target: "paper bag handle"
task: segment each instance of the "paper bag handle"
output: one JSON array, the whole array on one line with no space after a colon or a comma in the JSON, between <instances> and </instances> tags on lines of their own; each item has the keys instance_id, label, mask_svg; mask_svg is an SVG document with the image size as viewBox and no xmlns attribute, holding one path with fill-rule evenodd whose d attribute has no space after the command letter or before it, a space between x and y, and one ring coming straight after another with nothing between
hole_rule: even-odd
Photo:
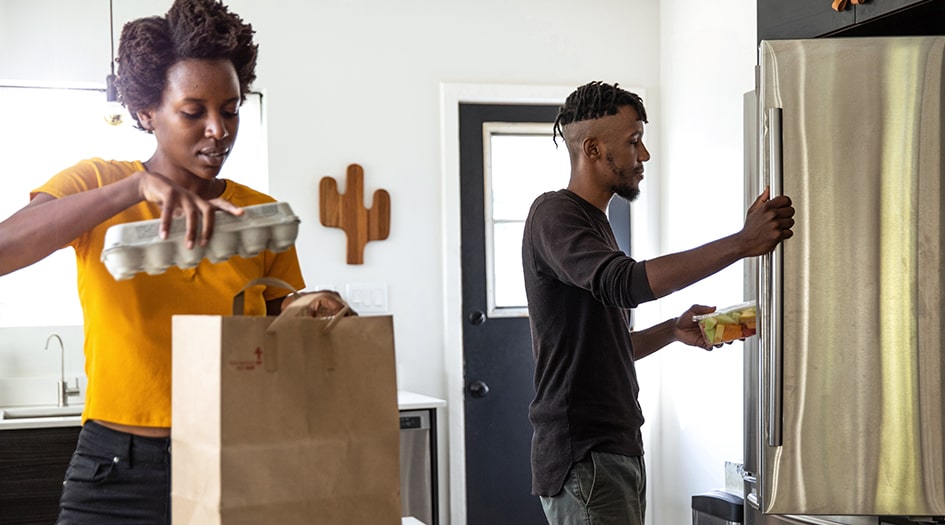
<instances>
[{"instance_id":1,"label":"paper bag handle","mask_svg":"<svg viewBox=\"0 0 945 525\"><path fill-rule=\"evenodd\" d=\"M233 303L233 310L232 315L244 315L245 311L244 303L246 290L254 286L262 284L268 286L277 287L289 290L294 293L298 291L295 287L277 278L271 277L260 277L250 281L234 296Z\"/></svg>"},{"instance_id":2,"label":"paper bag handle","mask_svg":"<svg viewBox=\"0 0 945 525\"><path fill-rule=\"evenodd\" d=\"M277 335L279 327L289 319L296 318L309 318L307 308L316 298L316 294L301 295L286 307L267 328L264 335L266 351L265 367L267 371L274 372L278 367L278 346ZM339 297L343 305L342 309L332 317L325 327L325 331L331 331L338 319L345 316L351 309L347 302ZM328 348L326 358L330 368L334 368L334 348Z\"/></svg>"},{"instance_id":3,"label":"paper bag handle","mask_svg":"<svg viewBox=\"0 0 945 525\"><path fill-rule=\"evenodd\" d=\"M315 293L300 295L286 307L279 315L277 319L273 321L268 330L272 330L280 325L284 320L289 318L310 317L307 311L307 307L317 298ZM337 321L338 318L345 317L348 313L353 311L345 300L339 296L338 301L342 303L343 307L340 311L333 315L325 329L330 330Z\"/></svg>"}]
</instances>

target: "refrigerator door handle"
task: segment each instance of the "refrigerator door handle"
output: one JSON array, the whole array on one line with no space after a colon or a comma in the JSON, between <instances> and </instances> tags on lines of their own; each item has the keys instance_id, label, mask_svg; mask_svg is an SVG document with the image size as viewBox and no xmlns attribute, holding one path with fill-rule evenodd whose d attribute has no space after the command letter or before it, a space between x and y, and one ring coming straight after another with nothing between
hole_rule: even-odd
<instances>
[{"instance_id":1,"label":"refrigerator door handle","mask_svg":"<svg viewBox=\"0 0 945 525\"><path fill-rule=\"evenodd\" d=\"M779 447L782 443L782 375L781 302L781 279L782 245L780 244L773 252L764 256L762 263L763 267L764 293L767 335L763 336L766 347L763 352L767 362L768 407L767 412L767 444L772 447ZM767 108L768 173L771 197L782 194L782 108Z\"/></svg>"}]
</instances>

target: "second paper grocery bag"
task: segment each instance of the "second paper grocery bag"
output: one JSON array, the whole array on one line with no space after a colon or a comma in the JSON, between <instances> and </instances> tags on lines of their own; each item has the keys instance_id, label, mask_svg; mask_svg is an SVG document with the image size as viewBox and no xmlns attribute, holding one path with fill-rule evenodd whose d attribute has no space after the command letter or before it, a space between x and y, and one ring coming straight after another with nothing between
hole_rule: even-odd
<instances>
[{"instance_id":1,"label":"second paper grocery bag","mask_svg":"<svg viewBox=\"0 0 945 525\"><path fill-rule=\"evenodd\" d=\"M392 320L390 316L315 318L298 316L303 308L290 308L279 317L174 316L173 325L172 513L174 525L189 524L396 524L400 523L399 470L399 430Z\"/></svg>"}]
</instances>

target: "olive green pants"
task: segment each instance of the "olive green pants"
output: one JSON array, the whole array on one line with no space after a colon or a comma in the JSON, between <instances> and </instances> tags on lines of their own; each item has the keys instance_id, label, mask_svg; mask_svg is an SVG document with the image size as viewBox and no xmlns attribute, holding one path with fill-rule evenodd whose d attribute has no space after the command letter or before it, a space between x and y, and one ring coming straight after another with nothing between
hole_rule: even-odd
<instances>
[{"instance_id":1,"label":"olive green pants","mask_svg":"<svg viewBox=\"0 0 945 525\"><path fill-rule=\"evenodd\" d=\"M642 456L626 456L608 453L593 452L573 465L560 492L552 497L541 497L545 514L550 525L643 525L646 505L646 483L645 466Z\"/></svg>"}]
</instances>

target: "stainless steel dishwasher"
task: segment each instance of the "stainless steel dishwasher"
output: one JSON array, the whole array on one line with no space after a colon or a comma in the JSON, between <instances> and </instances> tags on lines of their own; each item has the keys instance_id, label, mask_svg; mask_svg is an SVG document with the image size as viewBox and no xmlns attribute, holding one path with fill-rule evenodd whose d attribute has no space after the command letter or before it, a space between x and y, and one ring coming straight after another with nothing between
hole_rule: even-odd
<instances>
[{"instance_id":1,"label":"stainless steel dishwasher","mask_svg":"<svg viewBox=\"0 0 945 525\"><path fill-rule=\"evenodd\" d=\"M400 411L400 471L402 516L413 516L427 525L438 525L438 511L436 459L435 410L426 409Z\"/></svg>"}]
</instances>

